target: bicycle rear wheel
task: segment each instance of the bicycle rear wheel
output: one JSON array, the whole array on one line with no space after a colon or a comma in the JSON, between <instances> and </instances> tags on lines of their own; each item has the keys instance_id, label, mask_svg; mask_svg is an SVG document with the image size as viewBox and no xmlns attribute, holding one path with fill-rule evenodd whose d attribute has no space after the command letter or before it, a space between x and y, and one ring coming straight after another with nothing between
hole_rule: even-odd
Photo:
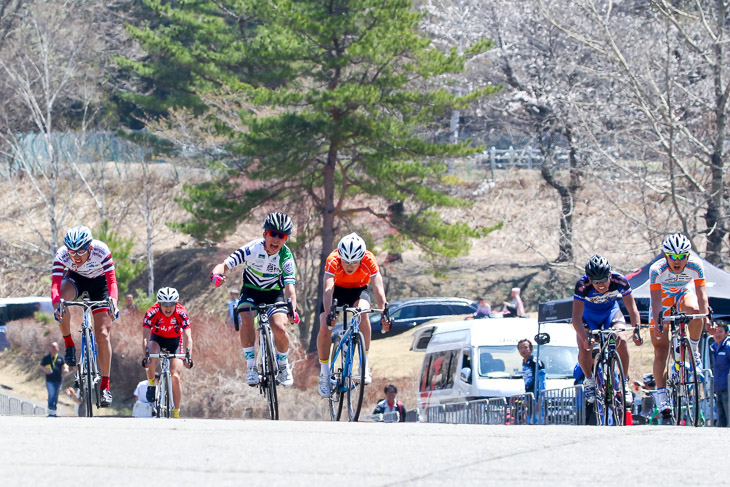
<instances>
[{"instance_id":1,"label":"bicycle rear wheel","mask_svg":"<svg viewBox=\"0 0 730 487\"><path fill-rule=\"evenodd\" d=\"M164 373L160 378L157 391L156 392L156 406L158 414L157 413L158 418L163 418L168 417L168 410L166 400L166 393L167 385L166 376Z\"/></svg>"},{"instance_id":2,"label":"bicycle rear wheel","mask_svg":"<svg viewBox=\"0 0 730 487\"><path fill-rule=\"evenodd\" d=\"M330 362L331 386L330 395L328 399L331 421L339 421L341 416L344 396L343 391L342 377L346 362L346 354L344 348L339 345L343 342L338 341L332 344L332 350Z\"/></svg>"},{"instance_id":3,"label":"bicycle rear wheel","mask_svg":"<svg viewBox=\"0 0 730 487\"><path fill-rule=\"evenodd\" d=\"M609 358L608 374L606 378L606 414L605 425L621 426L625 424L626 412L624 384L625 377L621 360L617 352L615 350L610 353Z\"/></svg>"},{"instance_id":4,"label":"bicycle rear wheel","mask_svg":"<svg viewBox=\"0 0 730 487\"><path fill-rule=\"evenodd\" d=\"M261 361L261 380L260 384L261 390L267 400L269 416L271 420L279 420L278 401L276 386L276 362L274 348L270 331L262 334L263 346Z\"/></svg>"},{"instance_id":5,"label":"bicycle rear wheel","mask_svg":"<svg viewBox=\"0 0 730 487\"><path fill-rule=\"evenodd\" d=\"M359 332L353 336L350 359L350 365L348 369L348 374L344 375L344 387L346 391L348 410L349 421L358 421L361 409L363 399L365 383L366 362L367 358L364 349L364 339L361 333Z\"/></svg>"},{"instance_id":6,"label":"bicycle rear wheel","mask_svg":"<svg viewBox=\"0 0 730 487\"><path fill-rule=\"evenodd\" d=\"M680 357L685 358L680 364L680 378L679 393L681 405L678 424L684 424L696 427L700 425L700 388L694 355L691 349L689 339L682 339Z\"/></svg>"}]
</instances>

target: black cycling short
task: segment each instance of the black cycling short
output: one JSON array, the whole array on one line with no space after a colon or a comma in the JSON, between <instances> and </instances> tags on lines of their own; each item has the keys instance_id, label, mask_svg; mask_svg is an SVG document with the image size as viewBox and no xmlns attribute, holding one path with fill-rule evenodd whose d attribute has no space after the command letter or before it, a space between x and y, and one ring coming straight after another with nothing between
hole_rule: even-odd
<instances>
[{"instance_id":1,"label":"black cycling short","mask_svg":"<svg viewBox=\"0 0 730 487\"><path fill-rule=\"evenodd\" d=\"M161 350L165 350L170 353L175 354L181 349L182 345L182 335L179 337L172 337L168 338L157 335L155 333L151 333L150 342L154 342L158 344Z\"/></svg>"},{"instance_id":2,"label":"black cycling short","mask_svg":"<svg viewBox=\"0 0 730 487\"><path fill-rule=\"evenodd\" d=\"M236 309L238 313L253 310L260 304L274 304L279 302L286 303L283 292L282 290L260 290L244 286L243 285ZM271 314L278 313L288 313L287 308L278 308Z\"/></svg>"},{"instance_id":3,"label":"black cycling short","mask_svg":"<svg viewBox=\"0 0 730 487\"><path fill-rule=\"evenodd\" d=\"M90 301L105 301L109 297L106 276L102 275L94 278L86 278L75 272L67 270L62 281L70 282L76 290L74 301L85 293L88 295ZM108 306L93 306L91 312L95 312L108 310Z\"/></svg>"},{"instance_id":4,"label":"black cycling short","mask_svg":"<svg viewBox=\"0 0 730 487\"><path fill-rule=\"evenodd\" d=\"M367 286L355 288L344 288L336 285L334 286L333 299L337 299L337 306L343 306L354 307L356 302L359 300L364 300L370 303L369 293L367 291ZM320 309L320 313L324 313L324 307L321 303Z\"/></svg>"}]
</instances>

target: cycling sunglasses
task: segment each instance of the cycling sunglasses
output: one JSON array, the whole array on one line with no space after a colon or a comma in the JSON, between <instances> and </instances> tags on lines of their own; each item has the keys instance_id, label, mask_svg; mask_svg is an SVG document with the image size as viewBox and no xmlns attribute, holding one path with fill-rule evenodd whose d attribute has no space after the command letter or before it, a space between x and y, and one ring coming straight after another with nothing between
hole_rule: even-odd
<instances>
[{"instance_id":1,"label":"cycling sunglasses","mask_svg":"<svg viewBox=\"0 0 730 487\"><path fill-rule=\"evenodd\" d=\"M344 259L340 259L343 264L350 265L358 265L360 264L362 260L361 259L353 261L349 261Z\"/></svg>"},{"instance_id":2,"label":"cycling sunglasses","mask_svg":"<svg viewBox=\"0 0 730 487\"><path fill-rule=\"evenodd\" d=\"M159 302L159 303L161 306L170 307L176 306L177 302Z\"/></svg>"},{"instance_id":3,"label":"cycling sunglasses","mask_svg":"<svg viewBox=\"0 0 730 487\"><path fill-rule=\"evenodd\" d=\"M288 236L286 233L271 230L267 230L266 232L269 236L273 238L277 238L282 240L286 240Z\"/></svg>"},{"instance_id":4,"label":"cycling sunglasses","mask_svg":"<svg viewBox=\"0 0 730 487\"><path fill-rule=\"evenodd\" d=\"M89 247L84 248L86 249L76 250L68 250L69 255L72 256L82 256L86 255L89 251Z\"/></svg>"},{"instance_id":5,"label":"cycling sunglasses","mask_svg":"<svg viewBox=\"0 0 730 487\"><path fill-rule=\"evenodd\" d=\"M607 277L599 280L595 279L591 279L591 283L594 284L603 284L609 281L610 280L610 276Z\"/></svg>"},{"instance_id":6,"label":"cycling sunglasses","mask_svg":"<svg viewBox=\"0 0 730 487\"><path fill-rule=\"evenodd\" d=\"M666 254L665 254L670 260L675 261L682 260L688 257L690 253L673 254L675 253L668 253Z\"/></svg>"}]
</instances>

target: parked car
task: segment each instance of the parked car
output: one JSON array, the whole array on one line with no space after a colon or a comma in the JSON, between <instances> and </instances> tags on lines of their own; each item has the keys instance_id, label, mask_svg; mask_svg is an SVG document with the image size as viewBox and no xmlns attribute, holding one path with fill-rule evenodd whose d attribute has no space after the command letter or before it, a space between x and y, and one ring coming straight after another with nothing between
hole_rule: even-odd
<instances>
[{"instance_id":1,"label":"parked car","mask_svg":"<svg viewBox=\"0 0 730 487\"><path fill-rule=\"evenodd\" d=\"M471 315L476 311L476 304L469 300L455 297L430 297L428 298L411 298L389 302L389 312L393 322L391 329L386 335L381 333L380 321L381 317L379 313L370 314L370 321L372 325L372 338L375 339L402 333L430 320L441 318ZM333 338L342 330L342 323L338 323L333 329Z\"/></svg>"}]
</instances>

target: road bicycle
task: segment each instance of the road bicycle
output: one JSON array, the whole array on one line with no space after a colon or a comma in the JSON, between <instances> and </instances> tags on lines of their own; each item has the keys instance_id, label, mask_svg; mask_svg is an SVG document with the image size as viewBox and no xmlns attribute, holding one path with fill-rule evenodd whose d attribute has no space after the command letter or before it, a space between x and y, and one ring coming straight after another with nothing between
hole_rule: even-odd
<instances>
[{"instance_id":1,"label":"road bicycle","mask_svg":"<svg viewBox=\"0 0 730 487\"><path fill-rule=\"evenodd\" d=\"M166 350L162 350L158 353L150 353L147 349L143 366L149 363L149 358L155 358L160 359L160 377L156 391L153 407L154 415L159 418L172 418L173 414L174 404L172 388L172 377L170 367L170 360L178 358L183 360L190 364L191 369L193 362L190 356L190 349L188 348L185 354L175 353L171 353Z\"/></svg>"},{"instance_id":2,"label":"road bicycle","mask_svg":"<svg viewBox=\"0 0 730 487\"><path fill-rule=\"evenodd\" d=\"M333 344L330 360L330 379L331 383L329 401L329 408L332 421L340 421L343 405L346 399L349 421L358 421L363 400L367 362L364 338L359 329L362 314L375 312L382 313L384 319L389 320L387 305L383 310L371 308L366 309L344 306L337 306L337 300L333 300L333 305L328 316L327 323L334 323L338 312L343 312L343 329ZM347 316L349 312L352 316L348 325Z\"/></svg>"},{"instance_id":3,"label":"road bicycle","mask_svg":"<svg viewBox=\"0 0 730 487\"><path fill-rule=\"evenodd\" d=\"M278 369L275 344L273 335L268 318L278 309L286 309L289 317L293 316L293 310L290 298L286 303L282 302L278 302L273 304L260 304L257 306L259 345L259 351L257 359L257 368L259 379L258 385L260 393L266 398L268 406L269 417L273 420L279 420L277 391L278 379Z\"/></svg>"},{"instance_id":4,"label":"road bicycle","mask_svg":"<svg viewBox=\"0 0 730 487\"><path fill-rule=\"evenodd\" d=\"M626 414L626 392L624 387L625 377L622 363L617 351L617 342L620 332L631 330L613 328L604 330L590 330L591 339L594 344L592 353L593 363L593 373L596 383L595 401L593 405L593 411L596 425L620 426L625 424Z\"/></svg>"},{"instance_id":5,"label":"road bicycle","mask_svg":"<svg viewBox=\"0 0 730 487\"><path fill-rule=\"evenodd\" d=\"M93 417L92 403L100 408L101 393L100 388L101 376L98 365L97 344L95 338L92 315L92 307L107 307L113 310L113 303L111 298L101 301L90 301L87 296L80 301L66 301L61 299L60 306L64 313L66 307L75 306L83 308L83 313L81 331L81 354L77 366L77 370L75 374L75 381L78 386L82 399L85 404L85 412L87 417Z\"/></svg>"},{"instance_id":6,"label":"road bicycle","mask_svg":"<svg viewBox=\"0 0 730 487\"><path fill-rule=\"evenodd\" d=\"M670 330L670 349L667 361L667 377L666 386L667 396L670 402L672 422L677 425L689 425L697 427L704 423L701 413L701 404L705 399L704 387L700 385L700 375L690 344L687 327L690 321L707 317L711 318L711 314L694 314L678 313L674 306L670 311L670 315L663 318L663 322L669 322Z\"/></svg>"}]
</instances>

